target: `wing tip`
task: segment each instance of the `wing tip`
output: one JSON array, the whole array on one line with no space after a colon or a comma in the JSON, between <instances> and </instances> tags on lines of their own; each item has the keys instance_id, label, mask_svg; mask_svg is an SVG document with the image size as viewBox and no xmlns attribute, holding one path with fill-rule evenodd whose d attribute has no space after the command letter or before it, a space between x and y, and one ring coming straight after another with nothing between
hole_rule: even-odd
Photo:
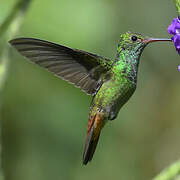
<instances>
[{"instance_id":1,"label":"wing tip","mask_svg":"<svg viewBox=\"0 0 180 180\"><path fill-rule=\"evenodd\" d=\"M13 43L15 39L11 39L13 40L9 40L8 42L12 47L14 43Z\"/></svg>"},{"instance_id":2,"label":"wing tip","mask_svg":"<svg viewBox=\"0 0 180 180\"><path fill-rule=\"evenodd\" d=\"M21 37L23 38L16 38L8 41L8 43L12 46L16 46L14 45L18 44L18 42L21 42L23 40L30 40L32 38L25 38Z\"/></svg>"}]
</instances>

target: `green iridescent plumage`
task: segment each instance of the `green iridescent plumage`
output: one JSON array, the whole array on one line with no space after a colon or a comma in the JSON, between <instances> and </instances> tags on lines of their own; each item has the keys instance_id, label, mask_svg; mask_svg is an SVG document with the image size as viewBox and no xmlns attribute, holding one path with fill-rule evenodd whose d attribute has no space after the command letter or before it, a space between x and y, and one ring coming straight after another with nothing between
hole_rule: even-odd
<instances>
[{"instance_id":1,"label":"green iridescent plumage","mask_svg":"<svg viewBox=\"0 0 180 180\"><path fill-rule=\"evenodd\" d=\"M121 35L117 50L117 54L115 59L109 59L90 53L81 50L73 49L64 46L41 40L29 38L20 38L10 41L11 45L15 47L23 56L35 63L45 68L57 76L72 83L77 87L89 94L93 96L93 98L90 109L86 142L83 157L83 164L87 164L92 158L97 145L101 130L107 121L115 119L120 109L128 100L132 95L136 88L138 67L141 54L146 45L151 42L160 41L172 41L168 39L155 39L146 37L136 33L127 32L127 33Z\"/></svg>"},{"instance_id":2,"label":"green iridescent plumage","mask_svg":"<svg viewBox=\"0 0 180 180\"><path fill-rule=\"evenodd\" d=\"M115 60L111 61L111 70L107 72L104 79L104 83L103 84L97 93L93 100L92 106L92 113L96 112L98 109L102 109L105 115L106 118L110 120L114 119L117 115L120 109L127 101L131 96L135 90L136 89L137 75L138 68L140 56L144 48L144 47L148 44L143 42L144 38L143 36L136 33L129 33L128 31L128 33L121 35L119 44L117 50L117 55ZM136 37L135 41L132 40L132 37Z\"/></svg>"}]
</instances>

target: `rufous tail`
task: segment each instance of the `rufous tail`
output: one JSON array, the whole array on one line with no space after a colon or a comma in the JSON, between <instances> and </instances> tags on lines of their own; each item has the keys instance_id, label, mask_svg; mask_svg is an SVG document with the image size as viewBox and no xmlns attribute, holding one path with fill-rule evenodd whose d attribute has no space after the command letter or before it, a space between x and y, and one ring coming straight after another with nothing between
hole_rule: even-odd
<instances>
[{"instance_id":1,"label":"rufous tail","mask_svg":"<svg viewBox=\"0 0 180 180\"><path fill-rule=\"evenodd\" d=\"M83 155L83 164L85 165L90 161L92 160L94 153L96 149L97 144L100 136L101 130L103 127L105 123L104 121L104 117L102 113L100 112L98 112L93 116L90 115L90 117L88 121L88 125L87 136L86 142Z\"/></svg>"}]
</instances>

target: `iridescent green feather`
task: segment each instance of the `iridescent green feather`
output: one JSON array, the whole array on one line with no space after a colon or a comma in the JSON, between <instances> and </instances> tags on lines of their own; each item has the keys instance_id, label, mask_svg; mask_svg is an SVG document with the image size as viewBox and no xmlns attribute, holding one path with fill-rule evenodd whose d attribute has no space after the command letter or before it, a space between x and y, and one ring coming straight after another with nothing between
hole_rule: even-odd
<instances>
[{"instance_id":1,"label":"iridescent green feather","mask_svg":"<svg viewBox=\"0 0 180 180\"><path fill-rule=\"evenodd\" d=\"M142 35L128 32L122 35L121 35L119 44L118 44L116 60L112 61L112 66L111 70L107 72L107 79L105 79L103 84L94 98L92 104L91 109L91 113L94 114L98 111L103 111L108 120L109 119L114 119L117 115L120 109L128 100L132 95L136 88L138 67L140 56L146 44L141 41L140 41L133 42L130 37L135 36L140 39L144 38Z\"/></svg>"}]
</instances>

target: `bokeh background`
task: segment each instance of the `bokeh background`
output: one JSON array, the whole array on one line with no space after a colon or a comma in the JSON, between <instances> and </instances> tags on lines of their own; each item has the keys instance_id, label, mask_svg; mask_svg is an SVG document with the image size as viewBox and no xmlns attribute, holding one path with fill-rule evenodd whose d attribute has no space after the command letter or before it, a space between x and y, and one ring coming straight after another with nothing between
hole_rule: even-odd
<instances>
[{"instance_id":1,"label":"bokeh background","mask_svg":"<svg viewBox=\"0 0 180 180\"><path fill-rule=\"evenodd\" d=\"M47 180L51 179L62 180L118 179L125 180L147 180L152 178L165 167L180 157L180 107L180 73L176 68L180 64L179 57L171 43L153 43L146 48L141 59L137 89L134 95L121 110L117 119L107 125L103 131L93 161L86 166L82 166L82 155L84 146L88 114L91 98L78 89L41 68L29 62L12 49L8 76L3 93L2 120L3 130L2 134L3 140L3 166L5 175L8 180ZM82 49L91 52L111 58L115 57L117 44L120 34L129 31L137 32L154 37L168 37L167 28L173 17L177 16L173 1L165 0L158 1L154 0L149 1L139 0L135 1L127 0L75 0L37 0L32 2L24 22L17 37L33 37L51 41L74 48ZM14 0L0 0L0 22L2 22L17 1Z\"/></svg>"}]
</instances>

